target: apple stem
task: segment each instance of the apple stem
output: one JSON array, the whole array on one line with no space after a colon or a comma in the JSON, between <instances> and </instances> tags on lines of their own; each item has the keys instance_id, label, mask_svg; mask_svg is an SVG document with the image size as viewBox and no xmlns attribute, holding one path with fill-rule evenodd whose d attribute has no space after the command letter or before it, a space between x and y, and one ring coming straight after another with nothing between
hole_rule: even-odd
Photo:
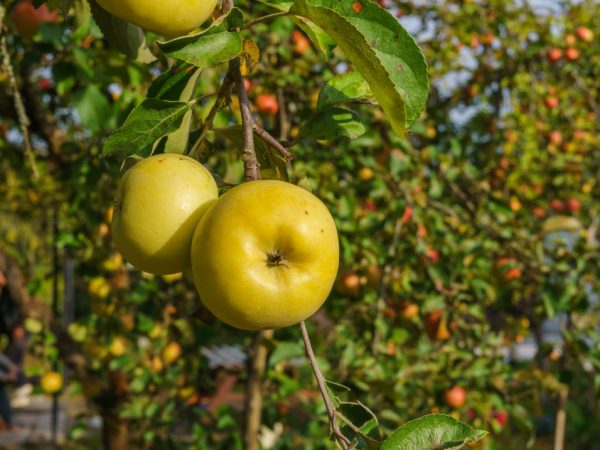
<instances>
[{"instance_id":1,"label":"apple stem","mask_svg":"<svg viewBox=\"0 0 600 450\"><path fill-rule=\"evenodd\" d=\"M34 179L38 179L39 175L31 143L29 131L30 120L27 114L14 72L11 60L6 37L8 31L4 20L7 12L5 7L0 5L0 52L2 56L2 67L7 75L12 93L14 98L14 102L23 139L25 157L31 169Z\"/></svg>"},{"instance_id":2,"label":"apple stem","mask_svg":"<svg viewBox=\"0 0 600 450\"><path fill-rule=\"evenodd\" d=\"M351 442L341 431L337 423L336 416L336 410L328 393L324 377L318 366L311 342L307 331L305 321L301 321L300 326L306 351L306 354L314 374L328 413L330 424L336 437L343 449L348 449L351 444Z\"/></svg>"}]
</instances>

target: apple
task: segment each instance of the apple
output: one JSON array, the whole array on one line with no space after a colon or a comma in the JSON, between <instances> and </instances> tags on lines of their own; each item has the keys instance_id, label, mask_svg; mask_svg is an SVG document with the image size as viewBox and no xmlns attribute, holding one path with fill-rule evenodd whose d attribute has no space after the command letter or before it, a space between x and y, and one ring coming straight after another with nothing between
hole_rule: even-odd
<instances>
[{"instance_id":1,"label":"apple","mask_svg":"<svg viewBox=\"0 0 600 450\"><path fill-rule=\"evenodd\" d=\"M128 349L128 343L124 337L118 336L113 339L109 348L109 352L115 357L119 357L124 355Z\"/></svg>"},{"instance_id":2,"label":"apple","mask_svg":"<svg viewBox=\"0 0 600 450\"><path fill-rule=\"evenodd\" d=\"M425 256L430 262L434 264L438 263L440 259L440 255L438 251L432 247L428 247L425 251Z\"/></svg>"},{"instance_id":3,"label":"apple","mask_svg":"<svg viewBox=\"0 0 600 450\"><path fill-rule=\"evenodd\" d=\"M501 427L505 426L508 420L509 416L508 412L504 411L493 411L493 416L496 421Z\"/></svg>"},{"instance_id":4,"label":"apple","mask_svg":"<svg viewBox=\"0 0 600 450\"><path fill-rule=\"evenodd\" d=\"M163 350L162 354L165 364L172 364L178 360L182 353L182 349L180 345L176 342L170 342Z\"/></svg>"},{"instance_id":5,"label":"apple","mask_svg":"<svg viewBox=\"0 0 600 450\"><path fill-rule=\"evenodd\" d=\"M144 0L98 0L98 4L113 15L161 35L172 37L181 36L187 34L198 27L211 17L212 13L216 6L218 0L174 0L166 1Z\"/></svg>"},{"instance_id":6,"label":"apple","mask_svg":"<svg viewBox=\"0 0 600 450\"><path fill-rule=\"evenodd\" d=\"M251 93L251 92L253 88L252 82L249 79L245 78L243 79L244 89L247 91L245 92Z\"/></svg>"},{"instance_id":7,"label":"apple","mask_svg":"<svg viewBox=\"0 0 600 450\"><path fill-rule=\"evenodd\" d=\"M256 105L259 112L267 115L268 116L275 116L279 110L279 105L277 100L275 96L270 94L259 94L256 99Z\"/></svg>"},{"instance_id":8,"label":"apple","mask_svg":"<svg viewBox=\"0 0 600 450\"><path fill-rule=\"evenodd\" d=\"M546 98L544 102L547 108L552 109L556 108L559 104L559 100L558 98L553 96L550 96Z\"/></svg>"},{"instance_id":9,"label":"apple","mask_svg":"<svg viewBox=\"0 0 600 450\"><path fill-rule=\"evenodd\" d=\"M374 264L367 267L365 275L366 275L367 284L372 287L378 287L381 283L383 279L383 272L382 268L378 265Z\"/></svg>"},{"instance_id":10,"label":"apple","mask_svg":"<svg viewBox=\"0 0 600 450\"><path fill-rule=\"evenodd\" d=\"M576 29L576 36L581 40L589 43L593 41L594 37L594 35L592 31L588 28L583 26L581 26Z\"/></svg>"},{"instance_id":11,"label":"apple","mask_svg":"<svg viewBox=\"0 0 600 450\"><path fill-rule=\"evenodd\" d=\"M339 280L337 289L341 294L353 296L358 296L360 292L360 286L361 284L359 275L353 271L352 272L348 272L342 275Z\"/></svg>"},{"instance_id":12,"label":"apple","mask_svg":"<svg viewBox=\"0 0 600 450\"><path fill-rule=\"evenodd\" d=\"M566 206L564 202L558 199L555 199L551 201L550 206L555 212L560 213L564 212L566 210Z\"/></svg>"},{"instance_id":13,"label":"apple","mask_svg":"<svg viewBox=\"0 0 600 450\"><path fill-rule=\"evenodd\" d=\"M563 141L563 137L561 132L557 130L552 130L549 135L549 139L550 143L556 145L560 145Z\"/></svg>"},{"instance_id":14,"label":"apple","mask_svg":"<svg viewBox=\"0 0 600 450\"><path fill-rule=\"evenodd\" d=\"M300 55L304 54L310 47L310 41L302 32L298 30L294 30L292 33L292 37L293 49L295 54Z\"/></svg>"},{"instance_id":15,"label":"apple","mask_svg":"<svg viewBox=\"0 0 600 450\"><path fill-rule=\"evenodd\" d=\"M25 39L29 39L33 37L44 23L57 23L59 19L58 11L50 11L46 3L42 4L39 8L35 8L31 0L23 0L14 7L11 14L11 18L18 33Z\"/></svg>"},{"instance_id":16,"label":"apple","mask_svg":"<svg viewBox=\"0 0 600 450\"><path fill-rule=\"evenodd\" d=\"M522 270L518 267L514 267L509 269L504 273L503 279L507 281L518 279L522 276Z\"/></svg>"},{"instance_id":17,"label":"apple","mask_svg":"<svg viewBox=\"0 0 600 450\"><path fill-rule=\"evenodd\" d=\"M328 296L335 281L339 262L339 245L336 225L326 206L310 192L289 183L273 180L264 180L244 183L230 190L214 203L198 224L192 243L192 267L195 284L204 305L217 317L231 326L246 330L274 329L293 325L309 317L319 309Z\"/></svg>"},{"instance_id":18,"label":"apple","mask_svg":"<svg viewBox=\"0 0 600 450\"><path fill-rule=\"evenodd\" d=\"M577 213L581 208L581 203L578 199L570 198L566 200L566 208L572 213Z\"/></svg>"},{"instance_id":19,"label":"apple","mask_svg":"<svg viewBox=\"0 0 600 450\"><path fill-rule=\"evenodd\" d=\"M546 212L545 208L540 207L536 207L533 209L533 213L536 218L541 219L545 217L546 216Z\"/></svg>"},{"instance_id":20,"label":"apple","mask_svg":"<svg viewBox=\"0 0 600 450\"><path fill-rule=\"evenodd\" d=\"M93 296L102 299L106 298L110 293L111 288L109 283L103 276L98 276L91 279L88 285L88 293Z\"/></svg>"},{"instance_id":21,"label":"apple","mask_svg":"<svg viewBox=\"0 0 600 450\"><path fill-rule=\"evenodd\" d=\"M450 389L444 393L444 399L447 405L453 408L460 408L465 404L466 400L466 391L460 386L455 386Z\"/></svg>"},{"instance_id":22,"label":"apple","mask_svg":"<svg viewBox=\"0 0 600 450\"><path fill-rule=\"evenodd\" d=\"M559 48L552 48L552 49L548 51L548 58L550 62L556 62L562 58L563 54L562 50Z\"/></svg>"},{"instance_id":23,"label":"apple","mask_svg":"<svg viewBox=\"0 0 600 450\"><path fill-rule=\"evenodd\" d=\"M570 46L574 45L576 41L576 39L574 35L569 33L565 37L565 43Z\"/></svg>"},{"instance_id":24,"label":"apple","mask_svg":"<svg viewBox=\"0 0 600 450\"><path fill-rule=\"evenodd\" d=\"M182 272L190 265L190 250L193 233L200 218L211 202L218 197L218 189L216 183L210 172L196 160L177 154L160 154L146 159L138 163L126 172L119 185L112 221L112 236L117 248L128 262L143 271L153 274L164 275Z\"/></svg>"},{"instance_id":25,"label":"apple","mask_svg":"<svg viewBox=\"0 0 600 450\"><path fill-rule=\"evenodd\" d=\"M403 225L405 225L412 219L413 215L413 210L411 206L406 206L403 213L401 221Z\"/></svg>"},{"instance_id":26,"label":"apple","mask_svg":"<svg viewBox=\"0 0 600 450\"><path fill-rule=\"evenodd\" d=\"M403 318L409 320L415 317L419 314L419 307L417 304L407 301L403 301L400 308L400 313Z\"/></svg>"},{"instance_id":27,"label":"apple","mask_svg":"<svg viewBox=\"0 0 600 450\"><path fill-rule=\"evenodd\" d=\"M62 375L57 372L52 371L47 373L43 375L40 381L40 384L43 391L48 394L56 394L62 389L63 383Z\"/></svg>"},{"instance_id":28,"label":"apple","mask_svg":"<svg viewBox=\"0 0 600 450\"><path fill-rule=\"evenodd\" d=\"M374 171L369 167L364 166L359 170L358 175L359 179L366 182L371 181L374 177Z\"/></svg>"},{"instance_id":29,"label":"apple","mask_svg":"<svg viewBox=\"0 0 600 450\"><path fill-rule=\"evenodd\" d=\"M570 47L565 51L565 57L569 60L573 61L578 59L580 55L580 52L576 48Z\"/></svg>"}]
</instances>

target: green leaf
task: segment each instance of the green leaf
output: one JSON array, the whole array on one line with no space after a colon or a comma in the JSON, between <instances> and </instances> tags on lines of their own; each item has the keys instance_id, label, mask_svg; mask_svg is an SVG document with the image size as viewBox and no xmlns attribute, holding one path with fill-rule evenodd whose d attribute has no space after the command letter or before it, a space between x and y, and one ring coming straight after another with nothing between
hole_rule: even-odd
<instances>
[{"instance_id":1,"label":"green leaf","mask_svg":"<svg viewBox=\"0 0 600 450\"><path fill-rule=\"evenodd\" d=\"M366 128L356 113L346 109L334 107L330 107L318 111L309 119L300 132L299 136L299 140L310 138L318 140L326 140L341 136L347 137L353 139L362 135L366 132Z\"/></svg>"},{"instance_id":2,"label":"green leaf","mask_svg":"<svg viewBox=\"0 0 600 450\"><path fill-rule=\"evenodd\" d=\"M98 5L95 0L89 0L90 5L93 18L107 41L114 47L126 55L127 57L143 63L150 63L156 59L147 46L143 30L139 27L112 15Z\"/></svg>"},{"instance_id":3,"label":"green leaf","mask_svg":"<svg viewBox=\"0 0 600 450\"><path fill-rule=\"evenodd\" d=\"M186 113L179 128L175 131L167 136L164 149L164 153L176 153L183 154L187 148L192 124L193 110L190 108ZM192 70L185 70L187 76L183 79L186 83L178 83L178 89L170 89L168 92L173 95L180 90L178 100L184 102L191 101L194 95L197 82L202 70L200 69L191 67Z\"/></svg>"},{"instance_id":4,"label":"green leaf","mask_svg":"<svg viewBox=\"0 0 600 450\"><path fill-rule=\"evenodd\" d=\"M477 442L488 434L487 431L474 429L463 423L458 421L447 415L435 414L431 414L409 422L394 432L388 437L379 450L450 450L459 449L469 443Z\"/></svg>"},{"instance_id":5,"label":"green leaf","mask_svg":"<svg viewBox=\"0 0 600 450\"><path fill-rule=\"evenodd\" d=\"M114 132L105 142L101 155L103 157L116 154L123 157L133 155L148 155L152 146L158 139L179 129L186 114L190 109L190 103L152 99L146 99L130 113L123 126Z\"/></svg>"},{"instance_id":6,"label":"green leaf","mask_svg":"<svg viewBox=\"0 0 600 450\"><path fill-rule=\"evenodd\" d=\"M192 65L185 63L179 63L163 73L153 81L148 90L147 97L174 101L181 100L182 93L186 90L191 79L196 76L197 71ZM189 100L189 97L184 100Z\"/></svg>"},{"instance_id":7,"label":"green leaf","mask_svg":"<svg viewBox=\"0 0 600 450\"><path fill-rule=\"evenodd\" d=\"M361 74L357 72L350 73L337 76L328 81L321 89L317 103L317 108L320 109L327 107L349 102L355 100L366 99L374 96L368 84Z\"/></svg>"},{"instance_id":8,"label":"green leaf","mask_svg":"<svg viewBox=\"0 0 600 450\"><path fill-rule=\"evenodd\" d=\"M415 121L425 108L429 87L426 64L422 53L414 40L391 14L370 1L358 0L354 2L334 0L297 0L291 9L292 13L310 19L331 36L337 43L354 66L368 82L376 98L387 115L395 132L402 137L405 133L407 124Z\"/></svg>"},{"instance_id":9,"label":"green leaf","mask_svg":"<svg viewBox=\"0 0 600 450\"><path fill-rule=\"evenodd\" d=\"M281 362L287 361L294 358L301 357L304 355L304 349L302 345L297 342L278 342L274 349L269 358L269 365L274 366Z\"/></svg>"},{"instance_id":10,"label":"green leaf","mask_svg":"<svg viewBox=\"0 0 600 450\"><path fill-rule=\"evenodd\" d=\"M107 117L110 117L110 105L108 100L101 90L95 84L88 84L86 88L77 92L75 96L75 105L81 121L87 128L96 133L102 131L107 124Z\"/></svg>"},{"instance_id":11,"label":"green leaf","mask_svg":"<svg viewBox=\"0 0 600 450\"><path fill-rule=\"evenodd\" d=\"M239 33L225 31L212 34L206 33L178 38L167 42L159 42L158 44L162 51L169 56L188 63L200 68L212 67L220 63L228 61L234 58L240 54L242 50L242 39Z\"/></svg>"}]
</instances>

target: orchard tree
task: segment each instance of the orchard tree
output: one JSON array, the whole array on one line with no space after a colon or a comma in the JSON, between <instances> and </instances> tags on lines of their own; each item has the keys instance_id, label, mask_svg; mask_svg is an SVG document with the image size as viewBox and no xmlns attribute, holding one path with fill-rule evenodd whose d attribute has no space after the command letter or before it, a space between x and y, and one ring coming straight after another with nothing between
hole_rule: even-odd
<instances>
[{"instance_id":1,"label":"orchard tree","mask_svg":"<svg viewBox=\"0 0 600 450\"><path fill-rule=\"evenodd\" d=\"M52 299L53 320L25 305L40 371L56 382L50 362L62 361L75 381L66 385L85 394L103 418L105 448L259 448L332 448L331 438L340 448L459 448L469 441L485 448L520 448L547 440L538 418L554 422L555 448L561 448L566 428L568 448L591 448L598 405L598 395L597 314L598 270L598 114L596 2L562 3L551 10L497 0L419 4L395 1L312 0L245 2L163 2L69 1L14 1L0 7L3 61L0 98L3 195L1 244L28 270L30 293L37 299ZM247 346L249 358L212 364L210 359L226 344ZM517 354L528 341L535 346L535 359L518 359ZM558 339L548 340L549 318L559 324ZM243 382L245 403L239 412L237 382ZM71 438L80 440L85 423L72 429Z\"/></svg>"}]
</instances>

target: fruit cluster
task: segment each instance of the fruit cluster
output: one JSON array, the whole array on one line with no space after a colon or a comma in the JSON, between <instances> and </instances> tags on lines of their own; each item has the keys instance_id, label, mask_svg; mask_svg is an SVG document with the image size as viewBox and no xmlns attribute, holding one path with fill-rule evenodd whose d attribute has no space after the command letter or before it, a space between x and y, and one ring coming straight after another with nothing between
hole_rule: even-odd
<instances>
[{"instance_id":1,"label":"fruit cluster","mask_svg":"<svg viewBox=\"0 0 600 450\"><path fill-rule=\"evenodd\" d=\"M112 234L115 244L124 257L138 269L155 274L170 274L184 271L191 267L193 278L202 301L212 313L228 324L241 329L251 330L279 328L295 324L314 314L327 298L335 280L339 261L339 246L336 226L330 212L318 198L301 188L285 182L270 180L248 182L231 189L219 198L217 185L209 171L194 159L177 154L160 154L141 161L126 172L119 184L112 223Z\"/></svg>"}]
</instances>

